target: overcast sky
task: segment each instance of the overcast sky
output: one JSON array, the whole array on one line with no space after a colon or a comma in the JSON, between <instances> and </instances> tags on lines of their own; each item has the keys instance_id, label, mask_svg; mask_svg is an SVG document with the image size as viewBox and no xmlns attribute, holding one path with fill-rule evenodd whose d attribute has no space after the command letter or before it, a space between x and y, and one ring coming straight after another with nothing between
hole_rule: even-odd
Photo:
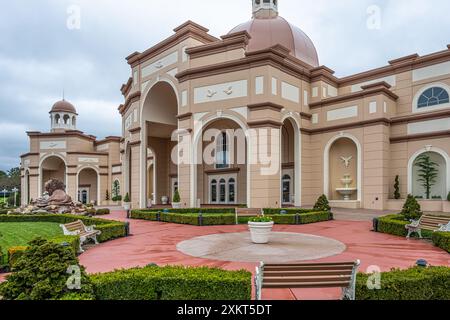
<instances>
[{"instance_id":1,"label":"overcast sky","mask_svg":"<svg viewBox=\"0 0 450 320\"><path fill-rule=\"evenodd\" d=\"M19 155L28 152L28 140L25 131L48 131L50 124L48 112L54 102L61 99L64 87L66 99L76 106L79 114L78 129L101 138L110 135L120 135L120 118L117 108L123 101L119 88L126 82L131 73L124 57L135 51L142 51L171 35L173 28L190 19L210 29L211 34L217 36L224 35L235 26L251 18L251 0L166 0L162 1L150 0L16 0L12 1L0 0L0 132L1 136L0 153L0 171L19 165ZM344 76L385 65L387 61L413 53L426 54L445 49L450 42L450 19L446 16L450 9L450 1L446 0L279 0L279 9L282 16L305 31L316 45L321 63L335 70L338 76ZM80 29L69 29L66 24L70 16L67 9L74 5L81 9ZM377 19L379 11L381 20Z\"/></svg>"}]
</instances>

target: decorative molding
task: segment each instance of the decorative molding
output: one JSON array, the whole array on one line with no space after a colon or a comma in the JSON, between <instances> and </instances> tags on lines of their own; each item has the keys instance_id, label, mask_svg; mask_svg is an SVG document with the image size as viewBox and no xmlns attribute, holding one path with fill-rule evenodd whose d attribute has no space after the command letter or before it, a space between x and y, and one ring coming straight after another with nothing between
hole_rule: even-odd
<instances>
[{"instance_id":1,"label":"decorative molding","mask_svg":"<svg viewBox=\"0 0 450 320\"><path fill-rule=\"evenodd\" d=\"M177 116L176 118L181 121L190 119L193 115L194 114L190 112L188 113L182 114Z\"/></svg>"},{"instance_id":2,"label":"decorative molding","mask_svg":"<svg viewBox=\"0 0 450 320\"><path fill-rule=\"evenodd\" d=\"M314 129L300 128L301 132L307 134L312 135L319 134L341 130L345 130L363 127L366 126L383 124L382 125L390 126L390 120L386 118L377 118L379 119L374 119L356 122L340 125L326 127L322 128Z\"/></svg>"},{"instance_id":3,"label":"decorative molding","mask_svg":"<svg viewBox=\"0 0 450 320\"><path fill-rule=\"evenodd\" d=\"M255 128L268 127L280 129L283 125L283 123L277 121L269 120L263 120L259 121L252 121L248 122L248 126L251 128Z\"/></svg>"},{"instance_id":4,"label":"decorative molding","mask_svg":"<svg viewBox=\"0 0 450 320\"><path fill-rule=\"evenodd\" d=\"M417 141L433 139L444 138L450 138L450 130L445 130L447 131L442 131L426 133L422 134L407 135L403 136L393 137L390 138L391 143L399 143L413 141Z\"/></svg>"},{"instance_id":5,"label":"decorative molding","mask_svg":"<svg viewBox=\"0 0 450 320\"><path fill-rule=\"evenodd\" d=\"M141 127L138 127L130 129L128 131L133 134L138 133L140 133L142 129Z\"/></svg>"},{"instance_id":6,"label":"decorative molding","mask_svg":"<svg viewBox=\"0 0 450 320\"><path fill-rule=\"evenodd\" d=\"M247 105L248 109L251 111L270 110L281 112L284 108L283 106L270 102L266 102L262 103L259 103Z\"/></svg>"},{"instance_id":7,"label":"decorative molding","mask_svg":"<svg viewBox=\"0 0 450 320\"><path fill-rule=\"evenodd\" d=\"M128 97L123 105L120 105L118 109L122 116L126 113L130 106L135 102L139 101L141 97L141 91L138 91L132 94Z\"/></svg>"},{"instance_id":8,"label":"decorative molding","mask_svg":"<svg viewBox=\"0 0 450 320\"><path fill-rule=\"evenodd\" d=\"M240 172L240 168L225 168L227 169L222 169L204 170L205 174L211 175L215 174L214 175L226 174L231 173L236 173Z\"/></svg>"}]
</instances>

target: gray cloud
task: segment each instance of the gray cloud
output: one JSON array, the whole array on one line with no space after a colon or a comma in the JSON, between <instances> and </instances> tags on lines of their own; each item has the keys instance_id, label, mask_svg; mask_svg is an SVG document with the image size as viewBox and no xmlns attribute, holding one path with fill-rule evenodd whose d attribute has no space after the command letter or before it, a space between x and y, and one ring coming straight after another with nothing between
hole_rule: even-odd
<instances>
[{"instance_id":1,"label":"gray cloud","mask_svg":"<svg viewBox=\"0 0 450 320\"><path fill-rule=\"evenodd\" d=\"M60 99L65 87L66 98L76 106L80 115L78 123L79 129L99 137L120 134L120 117L116 109L123 99L118 88L130 77L130 70L124 58L133 51L142 51L171 35L173 28L190 19L211 29L212 34L218 36L225 34L236 25L251 18L251 0L208 1L202 0L181 1L169 0L164 2L135 0L124 1L120 0L43 0L35 1L23 0L9 1L1 0L0 27L0 133L3 142L0 146L0 171L19 164L19 155L28 151L27 130L47 131L49 127L48 112L54 102ZM279 0L280 12L287 20L303 29L313 40L318 50L321 63L335 70L338 76L348 75L384 65L389 60L413 53L425 54L444 49L450 41L450 20L443 15L450 10L450 2L445 0L426 1L422 0L317 0L313 1ZM70 30L65 26L68 18L67 8L71 5L78 5L81 9L81 30ZM377 5L381 10L381 30L371 30L367 28L367 8L371 5Z\"/></svg>"}]
</instances>

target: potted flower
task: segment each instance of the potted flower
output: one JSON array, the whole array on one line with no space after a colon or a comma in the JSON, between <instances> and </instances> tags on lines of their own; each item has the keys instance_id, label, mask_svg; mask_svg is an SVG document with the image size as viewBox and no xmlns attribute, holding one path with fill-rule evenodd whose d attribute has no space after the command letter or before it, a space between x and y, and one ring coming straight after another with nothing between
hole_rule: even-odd
<instances>
[{"instance_id":1,"label":"potted flower","mask_svg":"<svg viewBox=\"0 0 450 320\"><path fill-rule=\"evenodd\" d=\"M123 206L124 210L129 211L131 207L131 203L129 195L129 193L126 193L126 194L123 200Z\"/></svg>"},{"instance_id":2,"label":"potted flower","mask_svg":"<svg viewBox=\"0 0 450 320\"><path fill-rule=\"evenodd\" d=\"M249 227L251 235L252 242L256 244L267 244L269 241L269 239L274 223L273 219L270 217L263 216L259 216L249 220Z\"/></svg>"},{"instance_id":3,"label":"potted flower","mask_svg":"<svg viewBox=\"0 0 450 320\"><path fill-rule=\"evenodd\" d=\"M176 209L180 209L181 207L181 198L178 190L175 190L172 203L172 208Z\"/></svg>"},{"instance_id":4,"label":"potted flower","mask_svg":"<svg viewBox=\"0 0 450 320\"><path fill-rule=\"evenodd\" d=\"M163 205L167 205L169 201L169 198L166 196L162 196L161 199L161 201Z\"/></svg>"}]
</instances>

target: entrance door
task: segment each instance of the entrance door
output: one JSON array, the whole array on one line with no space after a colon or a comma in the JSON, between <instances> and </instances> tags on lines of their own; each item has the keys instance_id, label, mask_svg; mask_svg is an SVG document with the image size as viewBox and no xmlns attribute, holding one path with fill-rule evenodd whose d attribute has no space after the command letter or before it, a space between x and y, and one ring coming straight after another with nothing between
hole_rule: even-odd
<instances>
[{"instance_id":1,"label":"entrance door","mask_svg":"<svg viewBox=\"0 0 450 320\"><path fill-rule=\"evenodd\" d=\"M89 196L90 188L85 187L83 188L79 188L78 195L78 201L83 204L89 204L90 201Z\"/></svg>"},{"instance_id":2,"label":"entrance door","mask_svg":"<svg viewBox=\"0 0 450 320\"><path fill-rule=\"evenodd\" d=\"M209 203L212 204L224 204L222 205L236 204L237 200L237 175L225 175L223 176L215 176L209 178Z\"/></svg>"}]
</instances>

